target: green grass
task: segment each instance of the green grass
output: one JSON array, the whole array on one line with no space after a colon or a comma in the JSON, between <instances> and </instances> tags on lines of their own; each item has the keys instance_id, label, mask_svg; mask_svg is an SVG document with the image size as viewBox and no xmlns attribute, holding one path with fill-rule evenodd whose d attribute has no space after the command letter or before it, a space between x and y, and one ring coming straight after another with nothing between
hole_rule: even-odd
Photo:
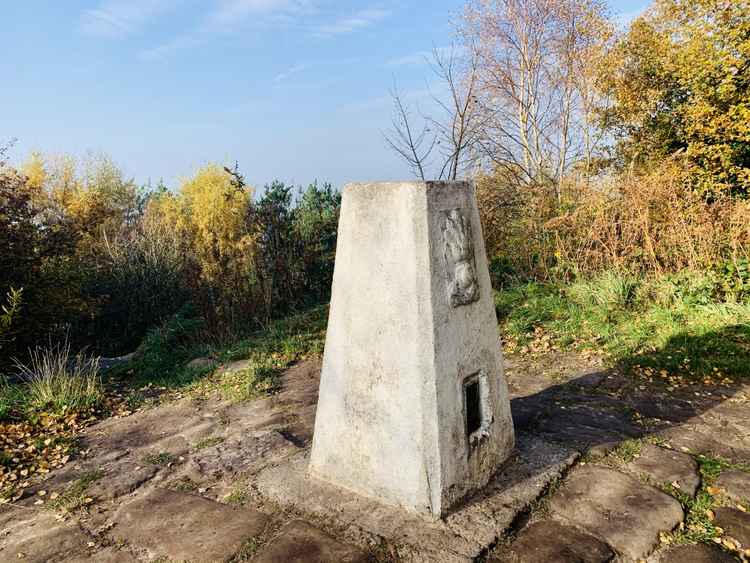
<instances>
[{"instance_id":1,"label":"green grass","mask_svg":"<svg viewBox=\"0 0 750 563\"><path fill-rule=\"evenodd\" d=\"M217 391L227 399L240 401L250 399L273 391L277 388L280 374L293 363L305 357L322 353L328 306L318 306L272 323L265 328L227 345L192 345L200 324L179 315L160 329L149 334L140 348L136 359L128 364L117 367L110 375L111 379L132 387L148 384L173 390L184 390L196 396L204 396ZM248 359L248 365L240 370L215 373L218 364ZM211 365L198 368L187 367L191 360L201 357L209 357L216 361ZM137 408L141 401L131 392L128 403Z\"/></svg>"},{"instance_id":2,"label":"green grass","mask_svg":"<svg viewBox=\"0 0 750 563\"><path fill-rule=\"evenodd\" d=\"M164 466L169 464L175 461L176 457L172 454L167 452L161 452L157 453L150 453L144 456L143 461L148 464L158 466Z\"/></svg>"},{"instance_id":3,"label":"green grass","mask_svg":"<svg viewBox=\"0 0 750 563\"><path fill-rule=\"evenodd\" d=\"M213 437L207 438L201 440L194 444L193 449L197 451L200 450L215 446L223 442L224 442L225 438L221 437Z\"/></svg>"},{"instance_id":4,"label":"green grass","mask_svg":"<svg viewBox=\"0 0 750 563\"><path fill-rule=\"evenodd\" d=\"M247 503L250 497L246 490L247 486L244 482L235 486L228 496L223 499L225 503L237 506L241 506Z\"/></svg>"},{"instance_id":5,"label":"green grass","mask_svg":"<svg viewBox=\"0 0 750 563\"><path fill-rule=\"evenodd\" d=\"M94 483L103 477L104 473L100 470L97 470L88 472L83 475L70 486L56 499L47 506L54 510L60 510L64 512L70 513L84 508L92 502L92 499L86 495L88 488Z\"/></svg>"},{"instance_id":6,"label":"green grass","mask_svg":"<svg viewBox=\"0 0 750 563\"><path fill-rule=\"evenodd\" d=\"M18 385L13 385L9 383L0 375L0 422L8 421L16 417L19 412L23 410L25 399L22 386Z\"/></svg>"},{"instance_id":7,"label":"green grass","mask_svg":"<svg viewBox=\"0 0 750 563\"><path fill-rule=\"evenodd\" d=\"M496 306L504 333L522 346L532 342L540 329L550 335L560 348L591 349L604 352L612 361L630 369L664 370L696 379L710 377L714 379L747 377L750 363L750 302L737 301L721 296L712 278L698 274L684 274L639 280L629 276L607 273L596 278L565 285L535 282L516 285L496 293Z\"/></svg>"},{"instance_id":8,"label":"green grass","mask_svg":"<svg viewBox=\"0 0 750 563\"><path fill-rule=\"evenodd\" d=\"M722 532L715 524L713 520L713 511L723 503L721 497L712 493L712 487L719 475L725 470L734 469L750 471L750 466L735 464L723 459L701 455L693 456L698 464L701 478L701 485L694 498L669 484L663 484L662 489L680 502L685 513L684 524L671 534L671 542L676 544L713 543L722 536ZM726 544L721 546L726 548Z\"/></svg>"},{"instance_id":9,"label":"green grass","mask_svg":"<svg viewBox=\"0 0 750 563\"><path fill-rule=\"evenodd\" d=\"M630 439L624 441L614 450L609 454L623 463L628 463L636 459L640 454L642 450L643 444L641 440L634 439Z\"/></svg>"},{"instance_id":10,"label":"green grass","mask_svg":"<svg viewBox=\"0 0 750 563\"><path fill-rule=\"evenodd\" d=\"M87 358L81 353L73 355L68 341L44 348L38 348L31 353L29 363L16 362L16 367L23 382L23 394L27 408L36 412L47 410L58 413L70 411L88 411L101 405L103 398L103 391L99 374L99 358Z\"/></svg>"}]
</instances>

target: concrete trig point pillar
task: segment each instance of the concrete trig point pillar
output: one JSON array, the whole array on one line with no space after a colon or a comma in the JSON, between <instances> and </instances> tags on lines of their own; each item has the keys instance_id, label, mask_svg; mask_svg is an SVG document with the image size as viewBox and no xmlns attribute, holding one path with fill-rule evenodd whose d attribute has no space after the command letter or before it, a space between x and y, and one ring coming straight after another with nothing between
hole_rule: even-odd
<instances>
[{"instance_id":1,"label":"concrete trig point pillar","mask_svg":"<svg viewBox=\"0 0 750 563\"><path fill-rule=\"evenodd\" d=\"M344 187L329 320L310 466L311 475L356 492L438 518L468 493L484 486L513 449L514 435L490 281L473 184L466 182L353 183Z\"/></svg>"}]
</instances>

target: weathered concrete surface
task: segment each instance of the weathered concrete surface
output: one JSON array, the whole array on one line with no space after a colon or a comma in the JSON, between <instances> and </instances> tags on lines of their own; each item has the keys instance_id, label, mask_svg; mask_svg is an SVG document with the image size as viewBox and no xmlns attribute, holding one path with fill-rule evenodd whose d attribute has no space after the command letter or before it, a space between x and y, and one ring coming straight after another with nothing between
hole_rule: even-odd
<instances>
[{"instance_id":1,"label":"weathered concrete surface","mask_svg":"<svg viewBox=\"0 0 750 563\"><path fill-rule=\"evenodd\" d=\"M531 524L522 531L509 550L490 559L490 563L606 563L612 560L615 554L607 545L596 538L571 526L567 526L553 520L543 520Z\"/></svg>"},{"instance_id":2,"label":"weathered concrete surface","mask_svg":"<svg viewBox=\"0 0 750 563\"><path fill-rule=\"evenodd\" d=\"M116 525L112 532L114 536L145 549L150 558L166 557L171 560L225 561L238 552L244 541L254 538L263 532L268 522L268 516L252 509L232 507L189 494L156 488L148 493L120 507L112 518Z\"/></svg>"},{"instance_id":3,"label":"weathered concrete surface","mask_svg":"<svg viewBox=\"0 0 750 563\"><path fill-rule=\"evenodd\" d=\"M644 443L637 458L628 464L627 468L638 474L647 476L649 480L655 484L671 484L676 486L682 491L690 495L694 496L700 484L700 478L698 472L698 464L693 458L686 454Z\"/></svg>"},{"instance_id":4,"label":"weathered concrete surface","mask_svg":"<svg viewBox=\"0 0 750 563\"><path fill-rule=\"evenodd\" d=\"M512 450L514 437L489 274L473 183L406 182L396 183L350 184L344 188L323 371L309 471L319 478L364 495L427 515L440 516L470 491L483 487Z\"/></svg>"},{"instance_id":5,"label":"weathered concrete surface","mask_svg":"<svg viewBox=\"0 0 750 563\"><path fill-rule=\"evenodd\" d=\"M737 561L734 557L717 547L703 544L679 546L670 549L660 554L658 558L653 561L656 563L734 563Z\"/></svg>"},{"instance_id":6,"label":"weathered concrete surface","mask_svg":"<svg viewBox=\"0 0 750 563\"><path fill-rule=\"evenodd\" d=\"M295 520L283 527L272 541L264 547L253 557L252 561L256 563L365 563L369 560L367 555L360 550L340 542L316 528L301 520Z\"/></svg>"},{"instance_id":7,"label":"weathered concrete surface","mask_svg":"<svg viewBox=\"0 0 750 563\"><path fill-rule=\"evenodd\" d=\"M472 561L511 525L516 516L541 494L551 481L561 475L577 458L578 453L523 435L518 435L518 450L484 490L466 504L458 507L443 520L432 521L391 506L383 504L310 477L306 471L307 457L305 453L279 467L271 467L259 474L253 484L260 494L285 508L293 509L317 520L321 519L327 523L327 529L335 529L338 536L365 548L386 541L405 561L456 562Z\"/></svg>"},{"instance_id":8,"label":"weathered concrete surface","mask_svg":"<svg viewBox=\"0 0 750 563\"><path fill-rule=\"evenodd\" d=\"M563 486L550 500L550 509L553 515L568 524L577 526L606 542L628 561L635 561L645 557L657 546L659 532L673 530L682 520L684 515L680 504L673 498L653 487L642 483L635 478L605 467L586 465L573 471Z\"/></svg>"}]
</instances>

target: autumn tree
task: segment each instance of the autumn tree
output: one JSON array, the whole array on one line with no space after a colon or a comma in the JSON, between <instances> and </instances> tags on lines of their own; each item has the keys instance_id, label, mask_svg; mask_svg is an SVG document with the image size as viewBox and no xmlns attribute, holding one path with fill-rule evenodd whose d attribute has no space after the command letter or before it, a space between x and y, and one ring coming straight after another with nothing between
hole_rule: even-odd
<instances>
[{"instance_id":1,"label":"autumn tree","mask_svg":"<svg viewBox=\"0 0 750 563\"><path fill-rule=\"evenodd\" d=\"M608 87L614 94L615 104L606 115L618 135L617 155L622 166L644 166L675 154L683 155L693 167L693 182L698 189L716 192L734 191L747 194L750 189L750 0L658 0L650 10L634 22L613 53Z\"/></svg>"}]
</instances>

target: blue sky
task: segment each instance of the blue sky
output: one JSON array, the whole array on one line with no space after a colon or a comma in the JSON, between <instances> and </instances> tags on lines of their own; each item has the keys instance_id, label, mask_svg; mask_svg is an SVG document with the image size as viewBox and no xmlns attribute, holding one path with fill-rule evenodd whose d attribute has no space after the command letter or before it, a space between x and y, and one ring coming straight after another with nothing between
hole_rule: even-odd
<instances>
[{"instance_id":1,"label":"blue sky","mask_svg":"<svg viewBox=\"0 0 750 563\"><path fill-rule=\"evenodd\" d=\"M389 92L395 79L401 91L414 102L428 97L432 76L423 54L451 43L451 18L462 11L463 0L91 0L5 0L0 28L5 53L0 60L0 142L15 136L14 160L21 160L32 150L80 155L88 151L108 153L138 183L163 178L170 187L208 161L227 163L238 160L249 181L257 187L276 179L303 185L316 179L340 186L346 181L409 178L408 169L386 148L381 132L389 127L391 111ZM612 0L612 11L628 19L649 4L642 0Z\"/></svg>"}]
</instances>

